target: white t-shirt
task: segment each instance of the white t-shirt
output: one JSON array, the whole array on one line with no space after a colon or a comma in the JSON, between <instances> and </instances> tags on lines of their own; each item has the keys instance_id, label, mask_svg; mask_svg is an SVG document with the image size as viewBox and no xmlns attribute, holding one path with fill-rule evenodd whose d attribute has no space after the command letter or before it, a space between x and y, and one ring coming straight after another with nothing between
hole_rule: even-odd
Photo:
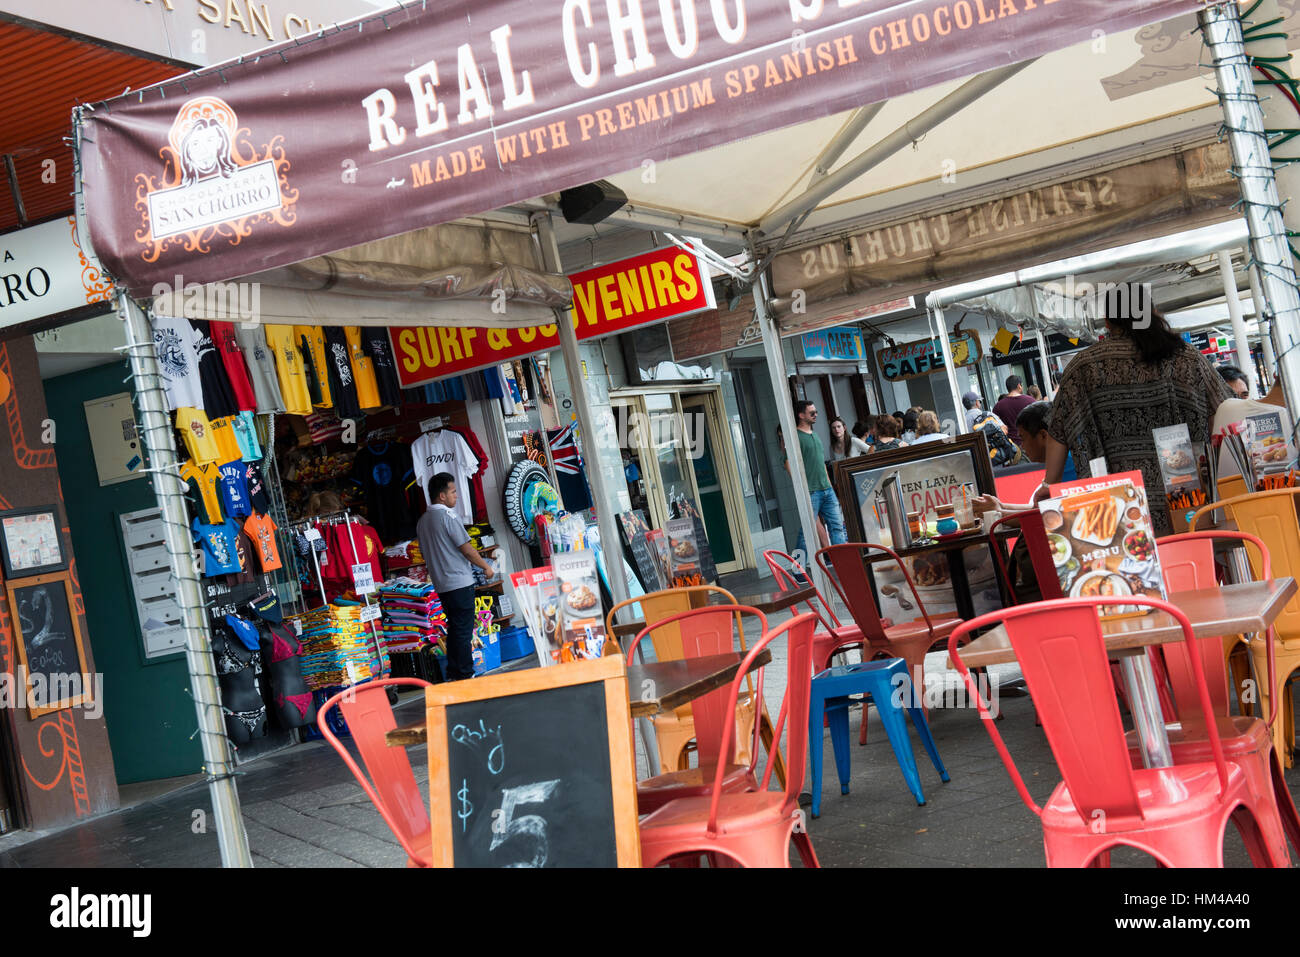
<instances>
[{"instance_id":1,"label":"white t-shirt","mask_svg":"<svg viewBox=\"0 0 1300 957\"><path fill-rule=\"evenodd\" d=\"M203 409L204 405L195 344L195 331L187 319L180 317L154 316L152 320L155 350L159 369L164 382L169 409L189 408Z\"/></svg>"},{"instance_id":2,"label":"white t-shirt","mask_svg":"<svg viewBox=\"0 0 1300 957\"><path fill-rule=\"evenodd\" d=\"M458 498L455 510L462 520L463 525L473 524L472 503L470 492L470 479L478 473L479 464L477 458L463 438L456 431L442 430L422 435L411 445L414 471L429 508L433 504L429 496L428 483L433 476L441 472L449 472L456 480Z\"/></svg>"},{"instance_id":3,"label":"white t-shirt","mask_svg":"<svg viewBox=\"0 0 1300 957\"><path fill-rule=\"evenodd\" d=\"M258 413L280 412L285 408L279 385L275 364L274 350L269 347L263 326L246 327L241 323L235 323L236 339L243 352L250 379L253 386Z\"/></svg>"}]
</instances>

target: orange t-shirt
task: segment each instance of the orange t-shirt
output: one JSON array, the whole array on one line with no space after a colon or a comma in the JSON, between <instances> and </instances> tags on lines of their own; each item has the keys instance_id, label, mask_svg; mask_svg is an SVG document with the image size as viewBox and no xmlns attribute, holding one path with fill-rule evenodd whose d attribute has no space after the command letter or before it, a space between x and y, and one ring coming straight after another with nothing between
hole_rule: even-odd
<instances>
[{"instance_id":1,"label":"orange t-shirt","mask_svg":"<svg viewBox=\"0 0 1300 957\"><path fill-rule=\"evenodd\" d=\"M254 513L244 521L243 529L254 542L261 569L264 573L282 568L275 535L276 525L269 515Z\"/></svg>"}]
</instances>

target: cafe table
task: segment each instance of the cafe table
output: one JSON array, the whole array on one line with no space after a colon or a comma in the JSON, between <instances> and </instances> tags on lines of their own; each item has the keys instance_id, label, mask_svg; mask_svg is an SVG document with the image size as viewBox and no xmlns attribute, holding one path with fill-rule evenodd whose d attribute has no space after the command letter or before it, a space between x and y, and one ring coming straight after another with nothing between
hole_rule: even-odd
<instances>
[{"instance_id":1,"label":"cafe table","mask_svg":"<svg viewBox=\"0 0 1300 957\"><path fill-rule=\"evenodd\" d=\"M729 684L738 674L744 656L736 651L726 654L673 661L637 664L627 667L630 717L637 718L671 710ZM391 730L386 735L386 743L391 747L424 744L427 739L425 719L422 715L418 720ZM771 662L771 652L765 648L754 659L747 670L752 671Z\"/></svg>"},{"instance_id":2,"label":"cafe table","mask_svg":"<svg viewBox=\"0 0 1300 957\"><path fill-rule=\"evenodd\" d=\"M949 572L949 580L954 594L956 614L963 620L970 620L977 617L964 559L964 550L976 546L992 546L992 538L988 533L980 531L946 538L933 538L906 548L893 550L895 554L904 559L939 553L944 556ZM883 561L893 561L890 556L881 551L864 556L870 572L870 566ZM1000 538L1016 537L1019 533L1019 528L1005 527L994 533ZM874 574L868 574L877 608L881 607Z\"/></svg>"},{"instance_id":3,"label":"cafe table","mask_svg":"<svg viewBox=\"0 0 1300 957\"><path fill-rule=\"evenodd\" d=\"M782 610L790 608L815 597L816 591L810 584L800 588L784 591L776 590L736 597L736 605L752 607L768 616ZM613 630L614 635L622 644L625 639L632 639L646 627L646 623L639 620L625 623L615 623ZM726 603L725 597L715 592L709 596L708 606Z\"/></svg>"},{"instance_id":4,"label":"cafe table","mask_svg":"<svg viewBox=\"0 0 1300 957\"><path fill-rule=\"evenodd\" d=\"M1148 647L1184 640L1181 625L1166 612L1155 611L1145 615L1102 622L1102 631L1109 656L1118 658L1146 767L1167 767L1173 763L1156 683L1146 652ZM1187 616L1197 639L1239 634L1251 635L1266 631L1297 591L1296 580L1287 577L1266 581L1254 581L1173 593L1167 599ZM999 625L961 649L961 659L970 668L1017 661L1004 627Z\"/></svg>"}]
</instances>

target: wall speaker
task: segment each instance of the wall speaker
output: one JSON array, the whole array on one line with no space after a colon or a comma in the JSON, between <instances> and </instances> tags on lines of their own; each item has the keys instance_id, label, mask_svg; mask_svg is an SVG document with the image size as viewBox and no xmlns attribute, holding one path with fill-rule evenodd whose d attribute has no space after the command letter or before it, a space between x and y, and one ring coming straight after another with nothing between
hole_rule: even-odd
<instances>
[{"instance_id":1,"label":"wall speaker","mask_svg":"<svg viewBox=\"0 0 1300 957\"><path fill-rule=\"evenodd\" d=\"M565 221L572 224L597 224L613 214L628 202L626 194L608 181L599 181L560 192L560 208Z\"/></svg>"}]
</instances>

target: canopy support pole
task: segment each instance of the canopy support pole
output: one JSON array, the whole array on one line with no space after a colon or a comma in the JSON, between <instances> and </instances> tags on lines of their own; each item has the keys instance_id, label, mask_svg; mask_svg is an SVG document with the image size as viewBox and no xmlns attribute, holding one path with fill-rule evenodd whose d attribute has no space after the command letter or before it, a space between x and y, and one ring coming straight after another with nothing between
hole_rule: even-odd
<instances>
[{"instance_id":1,"label":"canopy support pole","mask_svg":"<svg viewBox=\"0 0 1300 957\"><path fill-rule=\"evenodd\" d=\"M171 573L177 583L186 641L186 659L198 722L198 727L223 867L253 867L234 777L234 766L226 733L219 685L209 638L202 587L196 567L184 495L186 483L180 478L170 416L166 405L151 328L140 308L123 290L118 297L119 313L125 326L128 355L141 422L141 438L148 459L153 488L161 514Z\"/></svg>"},{"instance_id":2,"label":"canopy support pole","mask_svg":"<svg viewBox=\"0 0 1300 957\"><path fill-rule=\"evenodd\" d=\"M1248 336L1230 255L1226 250L1220 250L1216 253L1233 335L1238 366L1246 376L1246 381L1253 397L1256 386L1254 365L1251 359Z\"/></svg>"},{"instance_id":3,"label":"canopy support pole","mask_svg":"<svg viewBox=\"0 0 1300 957\"><path fill-rule=\"evenodd\" d=\"M1048 354L1048 344L1041 328L1036 328L1036 335L1039 353L1040 369L1043 380L1043 397L1050 402L1055 397L1051 386L1052 380L1051 371Z\"/></svg>"},{"instance_id":4,"label":"canopy support pole","mask_svg":"<svg viewBox=\"0 0 1300 957\"><path fill-rule=\"evenodd\" d=\"M961 391L956 376L948 330L942 307L930 306L931 316L937 326L937 337L944 365L945 373L953 399L956 422L954 436L968 431Z\"/></svg>"},{"instance_id":5,"label":"canopy support pole","mask_svg":"<svg viewBox=\"0 0 1300 957\"><path fill-rule=\"evenodd\" d=\"M1249 235L1250 258L1259 269L1265 308L1263 314L1272 317L1271 327L1287 407L1300 410L1300 299L1269 148L1269 139L1244 48L1241 23L1235 3L1200 10L1198 18L1218 83L1218 93L1234 164L1234 175L1239 183Z\"/></svg>"},{"instance_id":6,"label":"canopy support pole","mask_svg":"<svg viewBox=\"0 0 1300 957\"><path fill-rule=\"evenodd\" d=\"M582 447L588 466L586 473L591 488L611 595L616 604L629 598L623 566L623 553L614 513L617 499L607 486L604 465L605 450L598 439L590 402L582 378L582 366L576 334L568 311L555 310L557 328L583 442ZM559 249L555 238L550 212L534 214L533 223L537 230L544 262L549 272L562 272Z\"/></svg>"}]
</instances>

